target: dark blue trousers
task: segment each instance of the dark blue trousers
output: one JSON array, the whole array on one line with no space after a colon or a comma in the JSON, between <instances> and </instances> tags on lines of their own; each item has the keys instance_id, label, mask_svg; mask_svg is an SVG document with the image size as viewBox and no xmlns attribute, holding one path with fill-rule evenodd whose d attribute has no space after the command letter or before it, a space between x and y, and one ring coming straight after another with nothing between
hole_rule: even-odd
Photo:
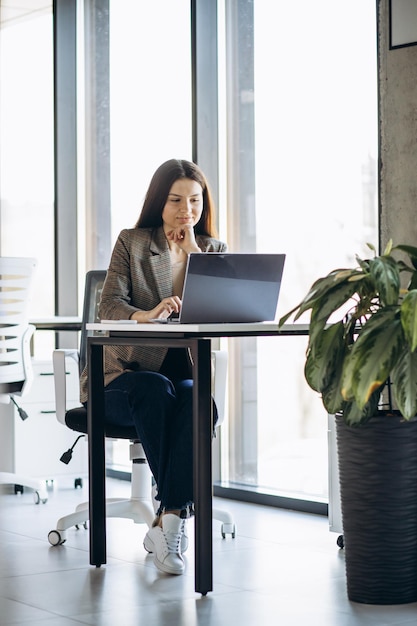
<instances>
[{"instance_id":1,"label":"dark blue trousers","mask_svg":"<svg viewBox=\"0 0 417 626\"><path fill-rule=\"evenodd\" d=\"M127 425L134 425L145 452L149 465L158 487L158 498L161 502L161 507L168 510L185 509L193 503L193 462L192 419L192 391L193 381L189 379L172 381L163 374L148 371L126 372L119 376L105 388L106 421L116 424Z\"/></svg>"}]
</instances>

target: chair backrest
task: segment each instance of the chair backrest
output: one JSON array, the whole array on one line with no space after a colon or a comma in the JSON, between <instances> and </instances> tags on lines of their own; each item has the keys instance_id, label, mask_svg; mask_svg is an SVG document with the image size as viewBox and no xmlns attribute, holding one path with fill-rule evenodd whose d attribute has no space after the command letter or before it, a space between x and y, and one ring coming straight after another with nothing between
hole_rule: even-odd
<instances>
[{"instance_id":1,"label":"chair backrest","mask_svg":"<svg viewBox=\"0 0 417 626\"><path fill-rule=\"evenodd\" d=\"M99 320L97 311L100 300L103 285L106 275L106 270L94 270L87 272L84 293L84 299L82 319L79 356L79 362L80 374L83 370L86 363L87 339L88 335L91 334L86 328L86 324L98 322Z\"/></svg>"},{"instance_id":2,"label":"chair backrest","mask_svg":"<svg viewBox=\"0 0 417 626\"><path fill-rule=\"evenodd\" d=\"M104 270L91 270L86 275L80 344L79 353L79 368L81 373L84 368L86 363L87 343L87 337L94 333L86 330L86 325L90 323L100 322L97 313L103 285L107 272ZM59 413L63 415L64 421L69 428L78 432L84 433L88 433L87 420L87 413L84 407L78 407L66 411L64 403L64 409ZM107 424L105 426L105 436L111 438L120 438L134 440L137 438L136 430L134 426ZM62 392L58 390L57 407ZM64 381L62 387L66 386ZM57 349L56 353L61 352Z\"/></svg>"},{"instance_id":3,"label":"chair backrest","mask_svg":"<svg viewBox=\"0 0 417 626\"><path fill-rule=\"evenodd\" d=\"M31 366L29 346L30 338L33 332L33 327L29 325L29 307L33 286L33 276L37 263L34 258L0 257L0 393L20 393L28 377L28 370Z\"/></svg>"}]
</instances>

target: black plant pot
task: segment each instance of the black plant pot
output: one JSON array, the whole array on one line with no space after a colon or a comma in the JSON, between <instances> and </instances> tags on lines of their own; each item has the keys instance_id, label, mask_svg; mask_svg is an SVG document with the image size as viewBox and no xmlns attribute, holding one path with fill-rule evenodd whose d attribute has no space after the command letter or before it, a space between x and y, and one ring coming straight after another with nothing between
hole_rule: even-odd
<instances>
[{"instance_id":1,"label":"black plant pot","mask_svg":"<svg viewBox=\"0 0 417 626\"><path fill-rule=\"evenodd\" d=\"M417 601L417 420L408 422L399 415L390 416L384 415L372 417L366 424L356 427L348 427L339 414L336 418L336 426L339 466L341 501L346 568L347 589L349 600L371 604L399 604Z\"/></svg>"}]
</instances>

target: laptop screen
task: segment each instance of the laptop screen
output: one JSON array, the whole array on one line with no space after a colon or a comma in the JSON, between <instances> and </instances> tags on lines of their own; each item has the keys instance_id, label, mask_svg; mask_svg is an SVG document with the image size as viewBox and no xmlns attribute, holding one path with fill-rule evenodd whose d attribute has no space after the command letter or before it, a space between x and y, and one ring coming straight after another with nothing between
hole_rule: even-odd
<instances>
[{"instance_id":1,"label":"laptop screen","mask_svg":"<svg viewBox=\"0 0 417 626\"><path fill-rule=\"evenodd\" d=\"M189 256L184 286L180 316L180 323L233 323L271 321L275 318L285 258L285 254L241 253L196 253Z\"/></svg>"}]
</instances>

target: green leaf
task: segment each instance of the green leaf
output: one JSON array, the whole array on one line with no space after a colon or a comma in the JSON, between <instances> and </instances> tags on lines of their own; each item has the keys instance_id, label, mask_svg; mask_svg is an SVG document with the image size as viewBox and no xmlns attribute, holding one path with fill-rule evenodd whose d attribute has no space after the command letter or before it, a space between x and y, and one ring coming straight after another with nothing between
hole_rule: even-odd
<instances>
[{"instance_id":1,"label":"green leaf","mask_svg":"<svg viewBox=\"0 0 417 626\"><path fill-rule=\"evenodd\" d=\"M322 321L326 322L330 316L334 313L343 305L347 303L358 290L358 286L357 282L347 282L338 285L328 291L317 300L313 308L314 319L317 321Z\"/></svg>"},{"instance_id":2,"label":"green leaf","mask_svg":"<svg viewBox=\"0 0 417 626\"><path fill-rule=\"evenodd\" d=\"M345 360L342 384L342 394L345 400L352 401L355 396L355 390L359 380L360 375L360 371L358 363L358 357L356 354L358 341L360 346L368 341L368 336L370 335L371 348L376 333L384 330L386 326L392 324L399 314L399 307L389 307L391 308L381 309L374 313L356 333L356 342ZM371 353L370 360L374 359ZM351 353L354 352L353 359Z\"/></svg>"},{"instance_id":3,"label":"green leaf","mask_svg":"<svg viewBox=\"0 0 417 626\"><path fill-rule=\"evenodd\" d=\"M341 394L340 389L340 384L342 368L343 363L341 361L340 366L340 371L338 371L330 381L326 388L322 392L322 402L326 410L330 414L334 414L339 412L343 410L345 403Z\"/></svg>"},{"instance_id":4,"label":"green leaf","mask_svg":"<svg viewBox=\"0 0 417 626\"><path fill-rule=\"evenodd\" d=\"M369 274L369 259L364 259L366 260L361 259L358 255L355 255L356 260L358 264L361 269L365 274Z\"/></svg>"},{"instance_id":5,"label":"green leaf","mask_svg":"<svg viewBox=\"0 0 417 626\"><path fill-rule=\"evenodd\" d=\"M357 283L343 283L330 290L317 301L312 310L309 329L310 341L311 344L315 343L316 339L323 331L330 317L339 310L342 306L347 304L352 298L357 291ZM346 310L343 310L343 316L346 316ZM356 306L352 299L352 307Z\"/></svg>"},{"instance_id":6,"label":"green leaf","mask_svg":"<svg viewBox=\"0 0 417 626\"><path fill-rule=\"evenodd\" d=\"M344 330L343 323L339 322L330 326L317 336L314 342L310 342L305 367L305 378L310 387L314 390L320 392L329 385L329 381L338 375L340 377L345 350L344 337Z\"/></svg>"},{"instance_id":7,"label":"green leaf","mask_svg":"<svg viewBox=\"0 0 417 626\"><path fill-rule=\"evenodd\" d=\"M377 413L378 405L381 391L381 387L374 392L365 406L361 409L354 400L350 402L346 402L342 409L344 419L349 426L357 426L363 424L371 417Z\"/></svg>"},{"instance_id":8,"label":"green leaf","mask_svg":"<svg viewBox=\"0 0 417 626\"><path fill-rule=\"evenodd\" d=\"M410 346L413 353L417 347L417 291L416 289L409 292L405 297L401 305L401 321L406 339Z\"/></svg>"},{"instance_id":9,"label":"green leaf","mask_svg":"<svg viewBox=\"0 0 417 626\"><path fill-rule=\"evenodd\" d=\"M364 341L367 334L375 331L379 328L384 327L390 324L397 318L399 319L400 313L400 306L391 306L377 310L372 316L368 318L366 322L360 329L358 333L359 336L362 337L361 341Z\"/></svg>"},{"instance_id":10,"label":"green leaf","mask_svg":"<svg viewBox=\"0 0 417 626\"><path fill-rule=\"evenodd\" d=\"M412 246L406 245L397 245L399 246L395 246L395 248L404 252L407 253L414 268L417 269L417 248Z\"/></svg>"},{"instance_id":11,"label":"green leaf","mask_svg":"<svg viewBox=\"0 0 417 626\"><path fill-rule=\"evenodd\" d=\"M315 281L306 297L303 300L298 307L299 311L295 319L297 319L301 314L317 305L318 302L325 300L335 291L337 292L339 285L347 283L351 277L358 275L358 270L340 269L339 270L335 270L326 276ZM354 294L356 289L354 283L349 289Z\"/></svg>"},{"instance_id":12,"label":"green leaf","mask_svg":"<svg viewBox=\"0 0 417 626\"><path fill-rule=\"evenodd\" d=\"M392 250L393 244L393 242L391 238L387 243L386 247L383 254L384 254L384 256L390 255Z\"/></svg>"},{"instance_id":13,"label":"green leaf","mask_svg":"<svg viewBox=\"0 0 417 626\"><path fill-rule=\"evenodd\" d=\"M298 305L292 309L279 319L278 326L280 328L283 326L296 310L298 309L299 305Z\"/></svg>"},{"instance_id":14,"label":"green leaf","mask_svg":"<svg viewBox=\"0 0 417 626\"><path fill-rule=\"evenodd\" d=\"M414 272L411 277L408 287L409 290L417 289L417 272Z\"/></svg>"},{"instance_id":15,"label":"green leaf","mask_svg":"<svg viewBox=\"0 0 417 626\"><path fill-rule=\"evenodd\" d=\"M280 328L295 312L294 321L300 318L302 314L318 305L320 307L327 303L327 305L332 311L337 309L356 292L357 288L354 283L349 282L354 277L362 278L362 274L356 269L354 270L348 269L338 269L331 272L326 276L314 282L304 299L296 306L278 320ZM338 290L341 285L347 285L344 289ZM341 303L337 304L338 300Z\"/></svg>"},{"instance_id":16,"label":"green leaf","mask_svg":"<svg viewBox=\"0 0 417 626\"><path fill-rule=\"evenodd\" d=\"M374 258L370 262L370 272L375 281L376 289L383 305L392 305L397 303L398 301L400 286L400 276L398 267L395 260L389 256L382 256Z\"/></svg>"},{"instance_id":17,"label":"green leaf","mask_svg":"<svg viewBox=\"0 0 417 626\"><path fill-rule=\"evenodd\" d=\"M417 414L417 352L412 352L406 349L398 361L392 373L393 393L399 409L402 414L406 419L410 419Z\"/></svg>"},{"instance_id":18,"label":"green leaf","mask_svg":"<svg viewBox=\"0 0 417 626\"><path fill-rule=\"evenodd\" d=\"M365 331L361 333L352 348L346 360L342 377L342 394L345 400L355 399L360 409L364 408L373 393L386 381L398 359L404 344L404 335L399 317L393 308L391 312L391 320L387 311L382 311L386 322L382 324L374 323L372 330L366 329L369 322L365 325ZM376 320L377 316L381 317L378 312L372 319Z\"/></svg>"}]
</instances>

